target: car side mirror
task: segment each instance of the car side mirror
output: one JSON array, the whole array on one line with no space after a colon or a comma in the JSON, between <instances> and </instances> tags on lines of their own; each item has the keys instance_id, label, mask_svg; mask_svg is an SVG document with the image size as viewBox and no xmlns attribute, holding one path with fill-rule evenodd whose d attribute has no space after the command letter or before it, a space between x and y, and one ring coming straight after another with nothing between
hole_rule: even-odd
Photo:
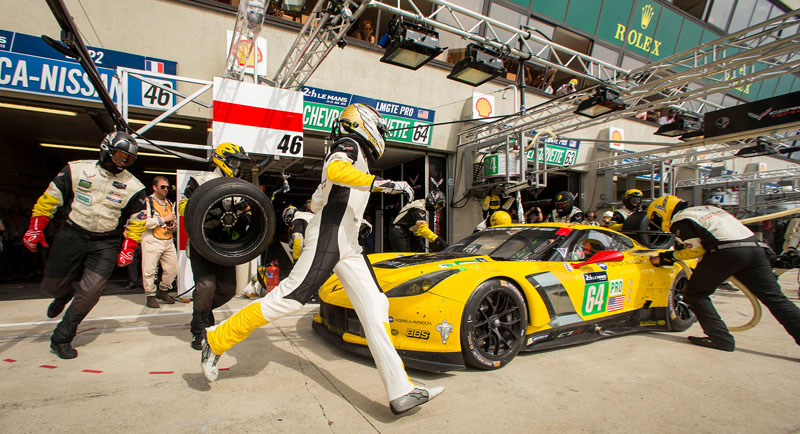
<instances>
[{"instance_id":1,"label":"car side mirror","mask_svg":"<svg viewBox=\"0 0 800 434\"><path fill-rule=\"evenodd\" d=\"M604 262L619 262L623 260L624 256L621 252L617 251L607 250L598 252L589 259L583 262L577 263L571 263L572 267L579 268L585 265Z\"/></svg>"}]
</instances>

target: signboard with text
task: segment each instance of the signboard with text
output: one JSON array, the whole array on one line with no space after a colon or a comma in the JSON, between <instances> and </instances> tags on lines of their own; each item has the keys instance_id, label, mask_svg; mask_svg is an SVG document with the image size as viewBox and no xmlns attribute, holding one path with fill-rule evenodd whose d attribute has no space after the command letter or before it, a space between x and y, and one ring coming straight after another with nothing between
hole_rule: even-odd
<instances>
[{"instance_id":1,"label":"signboard with text","mask_svg":"<svg viewBox=\"0 0 800 434\"><path fill-rule=\"evenodd\" d=\"M39 37L0 29L0 89L35 94L100 102L99 98L87 75L76 59L68 57L49 46ZM120 86L115 70L118 66L173 75L177 74L177 62L95 47L87 47L107 90L115 102L119 100ZM170 93L131 77L128 90L128 105L164 110L172 106L174 99ZM175 81L159 80L164 86L175 87Z\"/></svg>"},{"instance_id":2,"label":"signboard with text","mask_svg":"<svg viewBox=\"0 0 800 434\"><path fill-rule=\"evenodd\" d=\"M432 134L432 125L436 111L357 95L304 86L302 90L304 95L303 118L304 129L308 131L330 132L333 124L345 107L354 103L363 103L376 108L382 115L386 122L389 133L386 141L425 146L430 146Z\"/></svg>"}]
</instances>

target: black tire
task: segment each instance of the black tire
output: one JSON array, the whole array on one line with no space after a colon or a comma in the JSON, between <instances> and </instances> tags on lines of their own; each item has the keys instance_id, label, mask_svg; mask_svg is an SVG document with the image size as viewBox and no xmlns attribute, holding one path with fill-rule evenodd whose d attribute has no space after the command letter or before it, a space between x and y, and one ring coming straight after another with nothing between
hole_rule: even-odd
<instances>
[{"instance_id":1,"label":"black tire","mask_svg":"<svg viewBox=\"0 0 800 434\"><path fill-rule=\"evenodd\" d=\"M620 231L634 239L641 244L649 248L656 249L668 249L673 246L674 238L671 234L663 233L658 233L650 226L650 222L645 212L637 212L626 218ZM644 231L654 232L655 233L640 233ZM633 231L628 233L625 231Z\"/></svg>"},{"instance_id":2,"label":"black tire","mask_svg":"<svg viewBox=\"0 0 800 434\"><path fill-rule=\"evenodd\" d=\"M514 358L523 346L527 324L527 309L520 290L509 282L501 279L492 279L483 283L473 292L465 306L461 326L461 344L463 356L467 365L484 370L494 370L506 365Z\"/></svg>"},{"instance_id":3,"label":"black tire","mask_svg":"<svg viewBox=\"0 0 800 434\"><path fill-rule=\"evenodd\" d=\"M684 271L680 271L676 276L670 289L667 313L667 318L670 330L676 332L685 331L695 322L696 318L688 304L685 300L684 293L688 283L688 279Z\"/></svg>"},{"instance_id":4,"label":"black tire","mask_svg":"<svg viewBox=\"0 0 800 434\"><path fill-rule=\"evenodd\" d=\"M275 212L267 196L251 183L235 178L215 178L199 186L193 193L186 207L184 221L192 252L199 254L208 260L219 265L230 266L249 262L265 251L274 234L276 221Z\"/></svg>"}]
</instances>

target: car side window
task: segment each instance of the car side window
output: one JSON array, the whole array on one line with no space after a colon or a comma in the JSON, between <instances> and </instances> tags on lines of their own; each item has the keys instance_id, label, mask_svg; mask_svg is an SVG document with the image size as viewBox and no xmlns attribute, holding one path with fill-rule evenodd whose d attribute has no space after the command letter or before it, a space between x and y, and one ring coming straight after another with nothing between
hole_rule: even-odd
<instances>
[{"instance_id":1,"label":"car side window","mask_svg":"<svg viewBox=\"0 0 800 434\"><path fill-rule=\"evenodd\" d=\"M612 239L614 244L614 248L609 249L614 250L622 252L630 249L634 247L633 242L628 238L621 234L611 233L610 235Z\"/></svg>"},{"instance_id":2,"label":"car side window","mask_svg":"<svg viewBox=\"0 0 800 434\"><path fill-rule=\"evenodd\" d=\"M619 241L612 237L613 234L607 233L603 231L589 230L573 244L569 254L569 260L576 261L582 261L587 260L600 251L607 250L626 250L622 245Z\"/></svg>"}]
</instances>

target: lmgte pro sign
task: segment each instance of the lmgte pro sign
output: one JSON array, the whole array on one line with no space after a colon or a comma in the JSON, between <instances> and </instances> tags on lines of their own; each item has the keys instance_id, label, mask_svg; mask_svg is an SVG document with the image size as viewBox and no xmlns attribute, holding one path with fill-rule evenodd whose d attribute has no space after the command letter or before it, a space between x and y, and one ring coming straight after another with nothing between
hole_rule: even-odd
<instances>
[{"instance_id":1,"label":"lmgte pro sign","mask_svg":"<svg viewBox=\"0 0 800 434\"><path fill-rule=\"evenodd\" d=\"M213 145L215 149L219 144L229 142L242 145L248 153L296 157L303 157L303 96L301 92L275 88L215 77L213 83Z\"/></svg>"}]
</instances>

